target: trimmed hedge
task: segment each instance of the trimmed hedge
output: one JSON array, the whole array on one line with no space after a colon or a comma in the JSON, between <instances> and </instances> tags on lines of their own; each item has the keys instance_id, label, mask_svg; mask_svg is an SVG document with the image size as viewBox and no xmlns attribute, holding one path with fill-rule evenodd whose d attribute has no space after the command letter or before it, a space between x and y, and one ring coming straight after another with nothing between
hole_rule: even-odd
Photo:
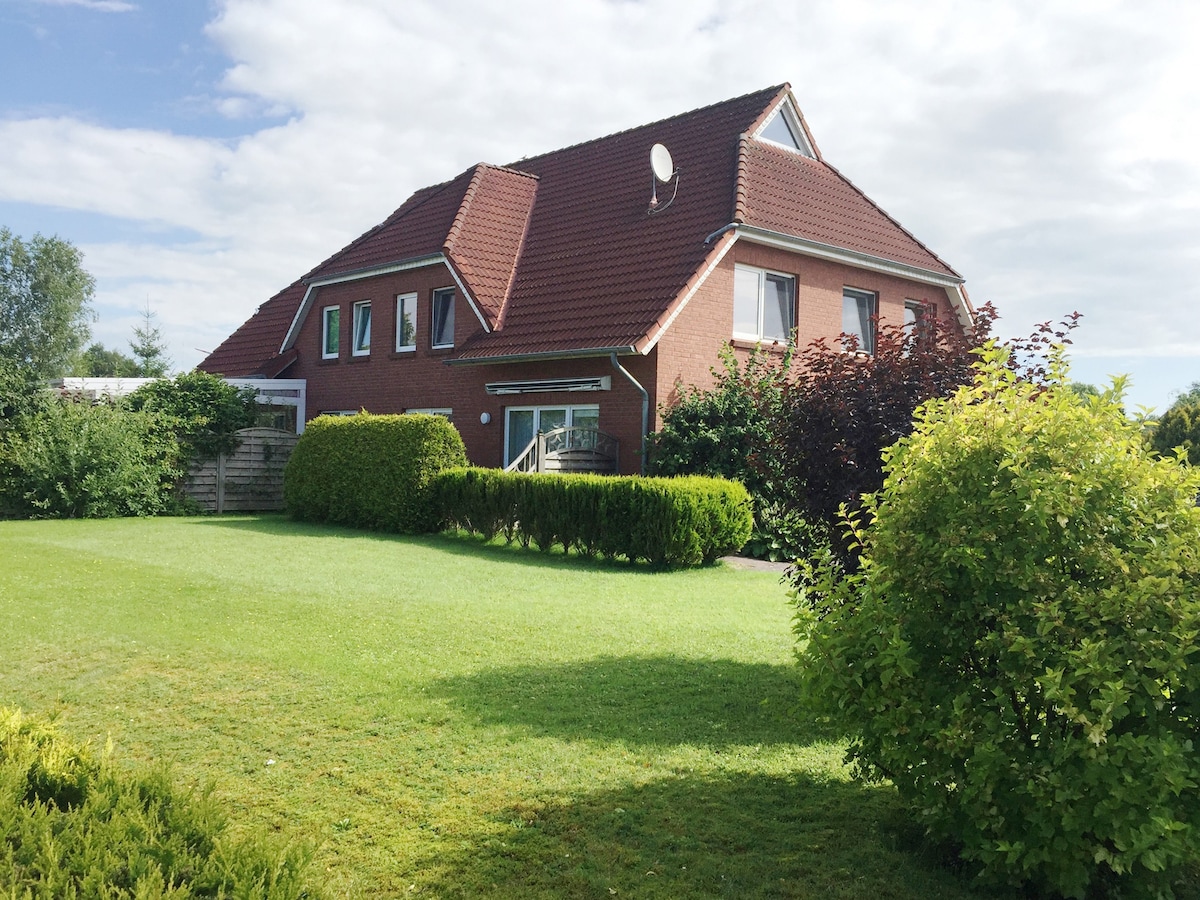
<instances>
[{"instance_id":1,"label":"trimmed hedge","mask_svg":"<svg viewBox=\"0 0 1200 900\"><path fill-rule=\"evenodd\" d=\"M176 789L163 769L140 773L117 772L105 762L94 759L86 747L62 737L49 724L25 719L19 711L0 707L0 880L8 897L79 897L130 898L251 897L275 900L321 897L323 892L304 875L312 853L306 848L279 845L275 838L230 839L219 802L208 793L193 794Z\"/></svg>"},{"instance_id":2,"label":"trimmed hedge","mask_svg":"<svg viewBox=\"0 0 1200 900\"><path fill-rule=\"evenodd\" d=\"M494 469L468 468L443 471L433 480L434 499L448 522L489 539L501 534L527 547L530 543L545 551L557 545L590 556L623 557L631 561L642 560L661 566L695 566L737 551L750 536L752 525L751 499L745 488L737 482L708 477L656 478L508 473Z\"/></svg>"},{"instance_id":3,"label":"trimmed hedge","mask_svg":"<svg viewBox=\"0 0 1200 900\"><path fill-rule=\"evenodd\" d=\"M401 533L424 533L438 530L442 523L438 510L430 500L428 486L431 478L443 469L467 464L462 438L447 418L430 415L373 415L364 413L353 416L320 416L308 423L284 471L284 497L286 510L296 519Z\"/></svg>"}]
</instances>

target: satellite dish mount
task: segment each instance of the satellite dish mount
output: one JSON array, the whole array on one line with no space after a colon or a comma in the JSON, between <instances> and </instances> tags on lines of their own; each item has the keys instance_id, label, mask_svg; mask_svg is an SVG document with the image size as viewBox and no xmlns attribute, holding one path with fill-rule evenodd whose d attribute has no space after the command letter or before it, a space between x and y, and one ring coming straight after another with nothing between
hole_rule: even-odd
<instances>
[{"instance_id":1,"label":"satellite dish mount","mask_svg":"<svg viewBox=\"0 0 1200 900\"><path fill-rule=\"evenodd\" d=\"M679 170L674 167L671 154L663 144L655 143L652 147L650 153L650 162L652 173L652 195L647 212L652 215L662 212L673 203L678 190L679 178ZM659 183L666 184L674 182L672 193L669 199L660 202L657 193Z\"/></svg>"}]
</instances>

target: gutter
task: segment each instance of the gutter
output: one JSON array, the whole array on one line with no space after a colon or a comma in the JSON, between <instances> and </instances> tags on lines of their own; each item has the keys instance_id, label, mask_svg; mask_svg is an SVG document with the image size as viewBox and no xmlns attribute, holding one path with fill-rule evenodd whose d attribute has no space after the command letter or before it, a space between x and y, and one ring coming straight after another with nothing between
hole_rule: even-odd
<instances>
[{"instance_id":1,"label":"gutter","mask_svg":"<svg viewBox=\"0 0 1200 900\"><path fill-rule=\"evenodd\" d=\"M648 428L649 410L649 398L648 393L642 385L636 380L632 374L619 363L616 351L609 356L613 367L621 373L635 387L642 397L640 457L640 474L645 475L646 463L646 440Z\"/></svg>"}]
</instances>

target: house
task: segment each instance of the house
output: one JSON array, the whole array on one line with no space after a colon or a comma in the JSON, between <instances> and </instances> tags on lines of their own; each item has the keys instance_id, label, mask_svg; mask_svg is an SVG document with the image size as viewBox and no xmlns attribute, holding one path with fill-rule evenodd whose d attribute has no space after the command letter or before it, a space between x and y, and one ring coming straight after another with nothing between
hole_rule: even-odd
<instances>
[{"instance_id":1,"label":"house","mask_svg":"<svg viewBox=\"0 0 1200 900\"><path fill-rule=\"evenodd\" d=\"M973 313L960 276L823 159L787 84L503 166L478 163L447 182L419 189L392 215L271 298L199 365L205 371L235 377L303 379L307 385L305 414L431 412L448 415L460 431L473 463L486 466L513 465L534 443L535 434L563 426L598 430L615 438L618 470L639 471L644 438L683 384L707 384L724 342L746 352L758 343L781 350L794 328L797 342L852 333L869 353L874 322L901 322L932 313L969 330Z\"/></svg>"}]
</instances>

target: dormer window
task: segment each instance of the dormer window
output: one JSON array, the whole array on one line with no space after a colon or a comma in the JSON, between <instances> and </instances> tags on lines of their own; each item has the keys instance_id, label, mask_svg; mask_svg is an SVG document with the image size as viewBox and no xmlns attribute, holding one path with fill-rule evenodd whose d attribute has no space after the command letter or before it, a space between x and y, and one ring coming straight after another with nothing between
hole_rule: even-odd
<instances>
[{"instance_id":1,"label":"dormer window","mask_svg":"<svg viewBox=\"0 0 1200 900\"><path fill-rule=\"evenodd\" d=\"M432 302L432 347L436 349L443 348L449 348L454 346L454 310L455 290L451 288L434 290Z\"/></svg>"},{"instance_id":2,"label":"dormer window","mask_svg":"<svg viewBox=\"0 0 1200 900\"><path fill-rule=\"evenodd\" d=\"M371 330L371 301L361 301L354 304L353 311L353 331L352 354L356 356L367 356L370 352Z\"/></svg>"}]
</instances>

